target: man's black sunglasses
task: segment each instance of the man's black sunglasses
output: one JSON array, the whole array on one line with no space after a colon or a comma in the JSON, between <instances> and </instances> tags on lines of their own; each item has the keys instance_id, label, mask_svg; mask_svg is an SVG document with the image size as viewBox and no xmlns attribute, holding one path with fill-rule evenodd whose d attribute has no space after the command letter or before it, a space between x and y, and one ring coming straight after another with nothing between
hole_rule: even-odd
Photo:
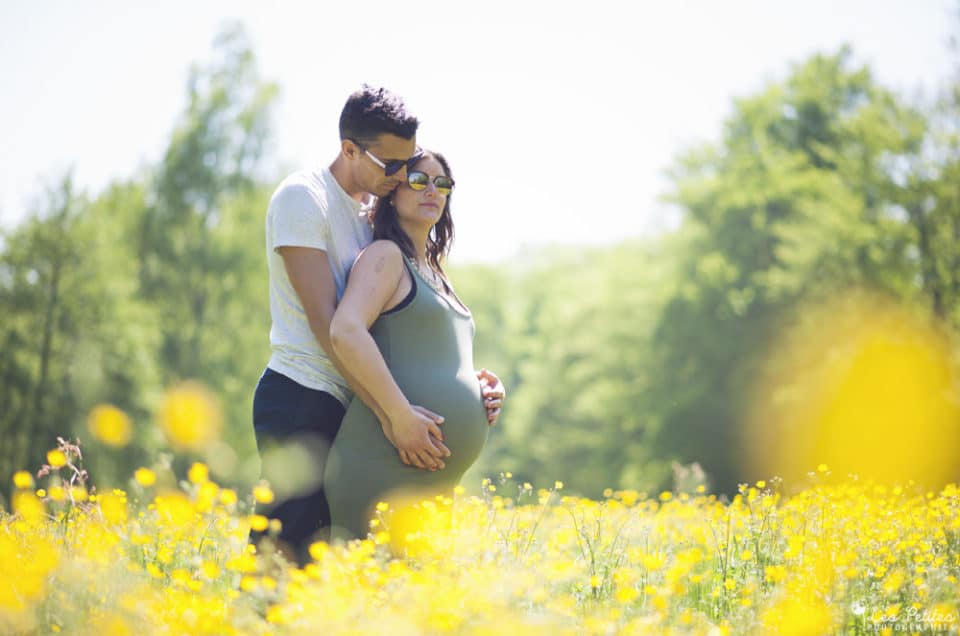
<instances>
[{"instance_id":1,"label":"man's black sunglasses","mask_svg":"<svg viewBox=\"0 0 960 636\"><path fill-rule=\"evenodd\" d=\"M384 170L385 176L391 176L399 172L402 168L407 167L408 171L423 157L423 151L418 148L412 156L406 160L396 159L384 161L369 152L369 150L360 144L354 141L375 164Z\"/></svg>"}]
</instances>

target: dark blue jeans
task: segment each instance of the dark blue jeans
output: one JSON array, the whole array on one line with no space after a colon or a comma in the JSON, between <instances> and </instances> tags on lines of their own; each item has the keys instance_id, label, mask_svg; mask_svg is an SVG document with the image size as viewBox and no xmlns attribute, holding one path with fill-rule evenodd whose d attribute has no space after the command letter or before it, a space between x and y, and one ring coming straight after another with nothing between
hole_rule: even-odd
<instances>
[{"instance_id":1,"label":"dark blue jeans","mask_svg":"<svg viewBox=\"0 0 960 636\"><path fill-rule=\"evenodd\" d=\"M329 450L340 427L345 411L340 402L329 393L308 388L268 367L261 376L254 395L253 408L254 429L264 477L268 479L277 495L276 501L261 512L282 522L279 539L295 552L301 565L309 562L308 547L312 541L326 540L330 525L330 514L322 483L322 479ZM262 536L254 532L251 539L256 542ZM293 481L300 486L291 488Z\"/></svg>"}]
</instances>

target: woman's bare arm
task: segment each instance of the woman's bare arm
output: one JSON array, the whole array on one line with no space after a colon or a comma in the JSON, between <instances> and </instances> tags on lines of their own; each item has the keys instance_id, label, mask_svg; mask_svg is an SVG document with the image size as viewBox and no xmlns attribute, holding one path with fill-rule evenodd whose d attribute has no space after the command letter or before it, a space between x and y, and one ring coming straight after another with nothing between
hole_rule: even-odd
<instances>
[{"instance_id":1,"label":"woman's bare arm","mask_svg":"<svg viewBox=\"0 0 960 636\"><path fill-rule=\"evenodd\" d=\"M398 247L390 241L375 241L361 253L351 270L347 288L330 324L330 340L333 350L345 369L382 409L390 423L391 431L385 431L393 444L420 468L443 468L443 458L451 453L441 442L442 434L436 423L410 404L396 383L369 331L371 325L384 310L396 292L405 272L402 255Z\"/></svg>"}]
</instances>

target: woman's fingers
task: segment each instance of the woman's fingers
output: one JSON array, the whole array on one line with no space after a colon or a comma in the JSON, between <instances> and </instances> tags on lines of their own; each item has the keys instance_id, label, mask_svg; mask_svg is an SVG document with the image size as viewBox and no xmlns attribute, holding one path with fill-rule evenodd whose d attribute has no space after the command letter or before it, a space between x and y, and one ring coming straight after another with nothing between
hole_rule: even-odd
<instances>
[{"instance_id":1,"label":"woman's fingers","mask_svg":"<svg viewBox=\"0 0 960 636\"><path fill-rule=\"evenodd\" d=\"M428 470L436 470L441 469L445 466L442 461L435 459L426 451L418 451L417 456L422 464L422 467Z\"/></svg>"},{"instance_id":2,"label":"woman's fingers","mask_svg":"<svg viewBox=\"0 0 960 636\"><path fill-rule=\"evenodd\" d=\"M428 440L432 445L438 449L438 456L449 456L450 452L442 442L443 438L443 435L441 430L437 424L431 422L427 424L427 432L429 436Z\"/></svg>"},{"instance_id":3,"label":"woman's fingers","mask_svg":"<svg viewBox=\"0 0 960 636\"><path fill-rule=\"evenodd\" d=\"M436 451L434 456L438 461L442 461L442 457L448 457L451 455L451 451L446 447L444 443L435 438L430 440L434 451Z\"/></svg>"}]
</instances>

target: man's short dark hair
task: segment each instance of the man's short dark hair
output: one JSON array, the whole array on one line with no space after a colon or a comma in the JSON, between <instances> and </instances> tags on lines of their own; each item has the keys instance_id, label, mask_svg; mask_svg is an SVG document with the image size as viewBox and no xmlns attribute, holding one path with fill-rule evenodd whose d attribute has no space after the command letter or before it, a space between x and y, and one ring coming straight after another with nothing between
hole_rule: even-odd
<instances>
[{"instance_id":1,"label":"man's short dark hair","mask_svg":"<svg viewBox=\"0 0 960 636\"><path fill-rule=\"evenodd\" d=\"M350 139L362 145L372 144L380 134L391 134L408 140L415 136L419 123L416 117L408 113L402 99L397 95L382 87L377 88L364 84L361 89L350 95L342 111L339 123L340 139Z\"/></svg>"}]
</instances>

